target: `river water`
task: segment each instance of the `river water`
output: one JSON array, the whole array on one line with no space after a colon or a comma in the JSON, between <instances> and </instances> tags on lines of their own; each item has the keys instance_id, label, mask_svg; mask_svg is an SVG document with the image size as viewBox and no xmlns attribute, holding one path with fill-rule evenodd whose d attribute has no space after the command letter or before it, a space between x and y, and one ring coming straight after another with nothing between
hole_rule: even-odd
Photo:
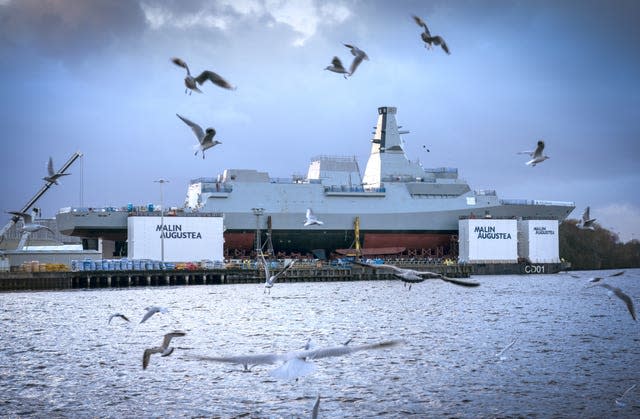
<instances>
[{"instance_id":1,"label":"river water","mask_svg":"<svg viewBox=\"0 0 640 419\"><path fill-rule=\"evenodd\" d=\"M638 323L632 319L623 302L600 287L587 288L588 278L612 271L577 272L581 279L564 274L517 276L476 276L479 288L464 288L433 279L413 286L410 290L397 281L298 283L277 283L267 295L259 284L101 289L46 292L16 292L0 294L0 417L309 417L316 395L320 394L319 418L412 417L640 417L640 385L621 395L640 380L640 337ZM296 380L275 379L269 373L274 365L259 365L244 373L241 366L201 361L196 356L220 356L300 350L309 338L316 347L340 345L352 337L351 346L391 339L405 339L405 345L314 361L317 370ZM148 369L141 369L143 349L160 345L164 332L185 330L186 336L172 340L175 351L168 358L153 354ZM619 287L638 302L640 298L640 270L629 270L623 275L601 281ZM170 310L139 323L149 305L165 306ZM108 325L109 316L117 311L129 316L131 323L115 317Z\"/></svg>"}]
</instances>

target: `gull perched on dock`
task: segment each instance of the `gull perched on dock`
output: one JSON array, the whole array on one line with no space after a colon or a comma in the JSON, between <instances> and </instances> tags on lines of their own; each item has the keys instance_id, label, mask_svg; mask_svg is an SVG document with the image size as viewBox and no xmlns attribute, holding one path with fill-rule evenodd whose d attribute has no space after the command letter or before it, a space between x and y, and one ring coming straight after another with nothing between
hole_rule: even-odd
<instances>
[{"instance_id":1,"label":"gull perched on dock","mask_svg":"<svg viewBox=\"0 0 640 419\"><path fill-rule=\"evenodd\" d=\"M144 309L147 310L147 311L140 322L141 323L143 323L156 313L168 313L168 309L164 307L155 306L151 306Z\"/></svg>"},{"instance_id":2,"label":"gull perched on dock","mask_svg":"<svg viewBox=\"0 0 640 419\"><path fill-rule=\"evenodd\" d=\"M150 358L151 354L160 353L162 357L169 356L174 350L174 348L169 346L172 338L177 337L181 337L186 335L186 333L181 331L176 331L165 334L164 337L163 342L161 346L146 349L143 354L143 369L146 369L149 363Z\"/></svg>"},{"instance_id":3,"label":"gull perched on dock","mask_svg":"<svg viewBox=\"0 0 640 419\"><path fill-rule=\"evenodd\" d=\"M273 286L278 277L282 275L287 271L294 265L295 261L293 261L286 266L281 271L274 275L271 275L268 264L262 252L260 252L260 257L261 255L265 276L265 283L264 285L265 289L264 293L268 289L270 295L270 290Z\"/></svg>"},{"instance_id":4,"label":"gull perched on dock","mask_svg":"<svg viewBox=\"0 0 640 419\"><path fill-rule=\"evenodd\" d=\"M354 58L350 67L349 72L349 76L352 76L355 71L363 60L369 60L369 58L365 52L354 45L346 44L342 44L346 47L349 48Z\"/></svg>"},{"instance_id":5,"label":"gull perched on dock","mask_svg":"<svg viewBox=\"0 0 640 419\"><path fill-rule=\"evenodd\" d=\"M396 266L387 264L369 264L357 261L352 262L362 266L373 268L375 270L384 270L391 271L394 276L409 284L409 290L413 283L419 283L424 281L427 279L439 279L457 285L468 287L476 287L480 285L479 283L464 281L448 277L438 273L427 271L421 271L410 269L400 268Z\"/></svg>"},{"instance_id":6,"label":"gull perched on dock","mask_svg":"<svg viewBox=\"0 0 640 419\"><path fill-rule=\"evenodd\" d=\"M340 345L341 346L288 352L281 354L264 354L237 356L220 357L198 356L197 359L204 361L208 361L246 365L272 364L283 362L283 364L275 369L270 371L270 375L279 378L286 379L297 378L305 375L311 372L315 369L315 365L309 361L321 358L343 356L359 351L390 348L405 342L402 340L390 340L377 343L354 346Z\"/></svg>"},{"instance_id":7,"label":"gull perched on dock","mask_svg":"<svg viewBox=\"0 0 640 419\"><path fill-rule=\"evenodd\" d=\"M230 90L234 90L237 88L213 71L206 70L200 73L197 77L193 77L186 62L179 58L175 57L170 60L175 64L186 69L187 75L184 80L185 86L186 86L185 93L191 94L192 90L202 94L202 92L197 86L203 84L208 80L220 87Z\"/></svg>"},{"instance_id":8,"label":"gull perched on dock","mask_svg":"<svg viewBox=\"0 0 640 419\"><path fill-rule=\"evenodd\" d=\"M203 131L201 126L178 114L176 114L181 120L191 128L199 142L198 150L193 155L197 155L198 151L202 151L202 158L205 159L205 151L210 148L214 147L215 145L222 144L222 142L213 139L216 134L216 130L210 127Z\"/></svg>"},{"instance_id":9,"label":"gull perched on dock","mask_svg":"<svg viewBox=\"0 0 640 419\"><path fill-rule=\"evenodd\" d=\"M582 215L582 217L579 221L577 225L578 228L583 229L595 230L594 224L596 220L595 218L590 218L590 208L591 207L587 206L584 211Z\"/></svg>"},{"instance_id":10,"label":"gull perched on dock","mask_svg":"<svg viewBox=\"0 0 640 419\"><path fill-rule=\"evenodd\" d=\"M440 46L446 54L450 54L449 48L444 40L441 36L431 36L430 32L424 20L417 16L413 14L413 20L420 26L425 30L421 34L421 38L425 43L425 48L431 49L433 45Z\"/></svg>"},{"instance_id":11,"label":"gull perched on dock","mask_svg":"<svg viewBox=\"0 0 640 419\"><path fill-rule=\"evenodd\" d=\"M545 144L543 140L539 140L537 143L537 148L533 151L526 151L516 153L518 154L528 154L532 159L525 164L533 167L547 159L550 157L543 155L543 149L544 151Z\"/></svg>"},{"instance_id":12,"label":"gull perched on dock","mask_svg":"<svg viewBox=\"0 0 640 419\"><path fill-rule=\"evenodd\" d=\"M636 315L633 302L631 298L620 289L616 287L612 286L608 284L599 284L597 285L608 289L610 294L613 294L624 302L634 321L636 320Z\"/></svg>"},{"instance_id":13,"label":"gull perched on dock","mask_svg":"<svg viewBox=\"0 0 640 419\"><path fill-rule=\"evenodd\" d=\"M123 314L119 313L115 313L109 316L108 324L110 324L112 319L115 317L119 317L128 322L131 321Z\"/></svg>"},{"instance_id":14,"label":"gull perched on dock","mask_svg":"<svg viewBox=\"0 0 640 419\"><path fill-rule=\"evenodd\" d=\"M67 173L56 173L54 170L52 157L49 157L47 168L48 176L46 176L42 179L50 183L54 184L59 185L58 181L57 181L60 177L70 175Z\"/></svg>"},{"instance_id":15,"label":"gull perched on dock","mask_svg":"<svg viewBox=\"0 0 640 419\"><path fill-rule=\"evenodd\" d=\"M318 220L316 216L311 208L308 208L306 212L306 219L304 223L304 226L314 225L322 225L325 223L319 220Z\"/></svg>"},{"instance_id":16,"label":"gull perched on dock","mask_svg":"<svg viewBox=\"0 0 640 419\"><path fill-rule=\"evenodd\" d=\"M344 78L346 79L349 74L349 73L344 67L340 59L336 56L334 56L332 60L332 64L331 65L326 67L325 70L328 70L336 73L343 74Z\"/></svg>"}]
</instances>

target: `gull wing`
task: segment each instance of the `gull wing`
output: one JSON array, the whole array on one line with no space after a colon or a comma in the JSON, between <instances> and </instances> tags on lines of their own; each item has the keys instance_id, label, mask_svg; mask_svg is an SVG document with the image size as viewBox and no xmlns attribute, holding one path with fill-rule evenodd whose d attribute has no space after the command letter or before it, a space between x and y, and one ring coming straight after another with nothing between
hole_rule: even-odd
<instances>
[{"instance_id":1,"label":"gull wing","mask_svg":"<svg viewBox=\"0 0 640 419\"><path fill-rule=\"evenodd\" d=\"M318 395L313 406L311 415L311 419L316 419L318 418L320 399L320 394L318 394Z\"/></svg>"},{"instance_id":2,"label":"gull wing","mask_svg":"<svg viewBox=\"0 0 640 419\"><path fill-rule=\"evenodd\" d=\"M181 331L176 331L165 334L164 337L162 347L166 348L168 347L170 343L172 338L177 337L181 337L186 335L186 333Z\"/></svg>"},{"instance_id":3,"label":"gull wing","mask_svg":"<svg viewBox=\"0 0 640 419\"><path fill-rule=\"evenodd\" d=\"M608 284L598 284L598 285L607 289L611 291L620 299L625 303L633 319L636 320L636 315L632 299L620 289L616 287L612 286Z\"/></svg>"},{"instance_id":4,"label":"gull wing","mask_svg":"<svg viewBox=\"0 0 640 419\"><path fill-rule=\"evenodd\" d=\"M176 114L180 119L192 129L199 142L202 144L203 141L205 136L202 127L186 118L178 114Z\"/></svg>"},{"instance_id":5,"label":"gull wing","mask_svg":"<svg viewBox=\"0 0 640 419\"><path fill-rule=\"evenodd\" d=\"M207 80L211 81L211 82L220 87L231 90L235 90L236 88L223 78L219 75L213 71L205 70L199 76L194 79L201 85Z\"/></svg>"},{"instance_id":6,"label":"gull wing","mask_svg":"<svg viewBox=\"0 0 640 419\"><path fill-rule=\"evenodd\" d=\"M367 350L390 348L404 343L404 340L398 339L400 340L389 340L371 344L357 345L345 345L302 351L295 353L296 358L309 359L317 359L329 357L344 356L355 352Z\"/></svg>"},{"instance_id":7,"label":"gull wing","mask_svg":"<svg viewBox=\"0 0 640 419\"><path fill-rule=\"evenodd\" d=\"M424 28L425 33L429 36L430 36L430 33L428 28L424 20L419 17L415 15L413 15L413 18L416 23L420 26Z\"/></svg>"},{"instance_id":8,"label":"gull wing","mask_svg":"<svg viewBox=\"0 0 640 419\"><path fill-rule=\"evenodd\" d=\"M190 75L190 71L188 66L186 63L186 62L179 58L175 57L170 60L173 62L173 63L185 69L186 69L188 75Z\"/></svg>"},{"instance_id":9,"label":"gull wing","mask_svg":"<svg viewBox=\"0 0 640 419\"><path fill-rule=\"evenodd\" d=\"M287 265L284 269L275 275L273 276L273 280L275 280L291 268L295 263L295 261L292 261L291 263Z\"/></svg>"},{"instance_id":10,"label":"gull wing","mask_svg":"<svg viewBox=\"0 0 640 419\"><path fill-rule=\"evenodd\" d=\"M143 354L143 369L146 369L149 363L150 357L152 354L157 353L163 352L165 350L162 348L156 347L154 348L150 348L145 350Z\"/></svg>"},{"instance_id":11,"label":"gull wing","mask_svg":"<svg viewBox=\"0 0 640 419\"><path fill-rule=\"evenodd\" d=\"M480 285L479 283L474 282L464 281L457 279L455 279L441 275L440 278L442 280L456 285L468 287L476 287Z\"/></svg>"},{"instance_id":12,"label":"gull wing","mask_svg":"<svg viewBox=\"0 0 640 419\"><path fill-rule=\"evenodd\" d=\"M48 164L47 168L49 177L51 177L55 174L53 166L53 162L52 157L49 157Z\"/></svg>"},{"instance_id":13,"label":"gull wing","mask_svg":"<svg viewBox=\"0 0 640 419\"><path fill-rule=\"evenodd\" d=\"M335 68L346 72L346 71L340 59L336 56L334 56L334 58L332 60L332 64Z\"/></svg>"},{"instance_id":14,"label":"gull wing","mask_svg":"<svg viewBox=\"0 0 640 419\"><path fill-rule=\"evenodd\" d=\"M260 255L263 263L265 274L265 278L267 281L270 277L270 273L269 268L263 253L264 252L260 251Z\"/></svg>"},{"instance_id":15,"label":"gull wing","mask_svg":"<svg viewBox=\"0 0 640 419\"><path fill-rule=\"evenodd\" d=\"M32 224L32 217L30 214L22 212L16 211L10 211L7 213L21 217L23 220L24 225L31 224Z\"/></svg>"},{"instance_id":16,"label":"gull wing","mask_svg":"<svg viewBox=\"0 0 640 419\"><path fill-rule=\"evenodd\" d=\"M351 76L366 56L366 54L360 54L356 55L352 62L349 72Z\"/></svg>"},{"instance_id":17,"label":"gull wing","mask_svg":"<svg viewBox=\"0 0 640 419\"><path fill-rule=\"evenodd\" d=\"M446 43L442 37L440 36L436 36L432 38L433 43L437 45L440 45L443 50L448 54L450 54L450 51Z\"/></svg>"}]
</instances>

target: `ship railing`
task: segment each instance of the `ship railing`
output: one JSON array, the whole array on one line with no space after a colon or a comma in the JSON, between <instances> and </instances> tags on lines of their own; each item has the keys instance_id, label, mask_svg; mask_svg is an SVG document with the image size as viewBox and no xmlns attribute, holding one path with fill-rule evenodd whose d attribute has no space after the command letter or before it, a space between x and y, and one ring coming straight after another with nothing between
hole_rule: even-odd
<instances>
[{"instance_id":1,"label":"ship railing","mask_svg":"<svg viewBox=\"0 0 640 419\"><path fill-rule=\"evenodd\" d=\"M333 185L324 187L324 192L347 192L352 193L356 192L357 193L379 193L387 191L384 187L374 188L366 188L362 186Z\"/></svg>"},{"instance_id":2,"label":"ship railing","mask_svg":"<svg viewBox=\"0 0 640 419\"><path fill-rule=\"evenodd\" d=\"M495 190L491 190L485 189L483 190L477 190L475 191L475 195L480 196L496 196L496 192Z\"/></svg>"},{"instance_id":3,"label":"ship railing","mask_svg":"<svg viewBox=\"0 0 640 419\"><path fill-rule=\"evenodd\" d=\"M514 199L501 199L500 202L503 205L529 205L550 206L554 206L575 207L575 203L566 201L558 201L536 200Z\"/></svg>"}]
</instances>

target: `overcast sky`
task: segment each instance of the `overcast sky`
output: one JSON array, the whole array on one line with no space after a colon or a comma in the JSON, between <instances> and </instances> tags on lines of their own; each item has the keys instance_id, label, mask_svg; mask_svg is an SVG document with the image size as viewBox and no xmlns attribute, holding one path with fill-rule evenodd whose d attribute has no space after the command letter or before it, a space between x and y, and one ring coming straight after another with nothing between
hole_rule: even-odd
<instances>
[{"instance_id":1,"label":"overcast sky","mask_svg":"<svg viewBox=\"0 0 640 419\"><path fill-rule=\"evenodd\" d=\"M632 0L520 1L513 0L405 1L224 0L220 1L0 0L0 119L2 151L0 155L0 222L10 219L4 211L20 209L41 186L49 155L58 169L76 150L84 154L64 179L38 202L45 217L53 217L61 207L141 205L160 202L159 178L165 178L165 206L183 206L189 179L219 174L226 168L259 169L277 178L306 173L311 158L321 154L357 157L364 171L379 106L397 106L397 122L411 133L404 136L409 159L419 159L424 167L456 167L472 189L495 189L501 198L571 201L577 205L570 218L579 218L586 205L601 225L618 233L623 241L640 238L640 43L640 2ZM174 55L186 61L194 73L211 69L238 87L234 92L206 83L202 94L184 95L184 70L169 62ZM178 113L215 130L221 145L207 151L205 159L193 155L194 135L174 114ZM349 80L324 69L336 55L348 66L352 57L342 43L353 43L370 55ZM432 33L443 36L452 53L425 49L412 13L424 18ZM538 139L545 139L548 160L534 168L524 165L528 157L515 152L534 148Z\"/></svg>"}]
</instances>

